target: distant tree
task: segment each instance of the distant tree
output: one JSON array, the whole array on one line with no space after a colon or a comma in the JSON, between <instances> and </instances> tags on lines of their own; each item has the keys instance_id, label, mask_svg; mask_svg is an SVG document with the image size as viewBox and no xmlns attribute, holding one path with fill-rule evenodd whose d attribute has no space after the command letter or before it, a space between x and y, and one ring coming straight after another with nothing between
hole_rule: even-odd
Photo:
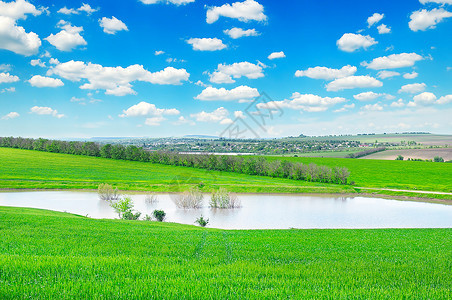
<instances>
[{"instance_id":1,"label":"distant tree","mask_svg":"<svg viewBox=\"0 0 452 300\"><path fill-rule=\"evenodd\" d=\"M444 159L442 157L436 156L435 156L433 160L435 162L444 162Z\"/></svg>"},{"instance_id":2,"label":"distant tree","mask_svg":"<svg viewBox=\"0 0 452 300\"><path fill-rule=\"evenodd\" d=\"M396 159L394 160L404 160L404 157L402 155L398 155Z\"/></svg>"},{"instance_id":3,"label":"distant tree","mask_svg":"<svg viewBox=\"0 0 452 300\"><path fill-rule=\"evenodd\" d=\"M100 150L100 156L104 158L111 158L112 145L110 144L105 144L107 145L103 145Z\"/></svg>"}]
</instances>

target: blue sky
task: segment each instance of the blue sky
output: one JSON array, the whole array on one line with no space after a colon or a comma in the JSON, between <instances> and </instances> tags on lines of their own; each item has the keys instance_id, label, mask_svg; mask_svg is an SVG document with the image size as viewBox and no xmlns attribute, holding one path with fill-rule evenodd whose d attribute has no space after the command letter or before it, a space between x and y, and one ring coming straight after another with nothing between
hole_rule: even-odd
<instances>
[{"instance_id":1,"label":"blue sky","mask_svg":"<svg viewBox=\"0 0 452 300\"><path fill-rule=\"evenodd\" d=\"M244 136L277 137L283 136L343 134L424 131L450 134L452 126L452 0L370 1L203 1L199 0L71 1L18 1L0 1L0 136L49 137L53 138L115 136L182 136L188 134L221 135L227 127L245 123L250 129ZM262 125L251 111L273 116ZM265 101L251 102L257 97L264 94Z\"/></svg>"}]
</instances>

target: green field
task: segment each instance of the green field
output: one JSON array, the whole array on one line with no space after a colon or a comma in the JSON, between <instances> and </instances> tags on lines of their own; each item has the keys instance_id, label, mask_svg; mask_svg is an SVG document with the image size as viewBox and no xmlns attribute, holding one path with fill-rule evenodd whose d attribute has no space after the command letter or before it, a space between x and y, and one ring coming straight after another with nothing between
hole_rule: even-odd
<instances>
[{"instance_id":1,"label":"green field","mask_svg":"<svg viewBox=\"0 0 452 300\"><path fill-rule=\"evenodd\" d=\"M175 224L144 221L98 220L62 213L33 209L0 207L0 228L2 240L0 244L0 299L50 299L145 299L313 299L451 299L452 285L450 279L452 264L452 229L324 230L252 230L230 231Z\"/></svg>"},{"instance_id":2,"label":"green field","mask_svg":"<svg viewBox=\"0 0 452 300\"><path fill-rule=\"evenodd\" d=\"M452 192L452 164L446 163L371 160L331 158L267 157L269 159L283 159L332 166L345 166L351 171L350 180L355 182L354 186L348 185L326 184L233 173L139 162L116 160L92 157L5 148L0 148L0 188L7 189L33 188L40 189L96 189L100 183L110 183L123 190L179 191L185 189L190 185L202 183L206 192L219 187L225 187L231 191L239 192L278 193L345 193L370 192L362 190L356 187L389 188L446 192ZM425 195L413 193L402 193L409 196L448 199L452 199L452 195ZM378 193L394 195L393 192L378 191Z\"/></svg>"}]
</instances>

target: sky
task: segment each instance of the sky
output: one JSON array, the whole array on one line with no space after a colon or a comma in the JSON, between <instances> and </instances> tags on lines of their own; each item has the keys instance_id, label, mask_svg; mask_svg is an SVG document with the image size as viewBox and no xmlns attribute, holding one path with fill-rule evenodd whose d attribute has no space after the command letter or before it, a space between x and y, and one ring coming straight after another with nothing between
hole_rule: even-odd
<instances>
[{"instance_id":1,"label":"sky","mask_svg":"<svg viewBox=\"0 0 452 300\"><path fill-rule=\"evenodd\" d=\"M252 0L236 1L191 0L73 1L0 1L0 136L64 138L117 137L163 137L191 135L274 138L284 136L408 132L452 134L452 0L394 0L366 1L359 0L288 1Z\"/></svg>"}]
</instances>

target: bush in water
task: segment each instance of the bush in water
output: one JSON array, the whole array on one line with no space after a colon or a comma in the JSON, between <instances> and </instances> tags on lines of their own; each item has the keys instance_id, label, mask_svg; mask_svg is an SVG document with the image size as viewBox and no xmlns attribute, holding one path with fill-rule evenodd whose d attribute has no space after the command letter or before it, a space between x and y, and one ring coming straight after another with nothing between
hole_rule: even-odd
<instances>
[{"instance_id":1,"label":"bush in water","mask_svg":"<svg viewBox=\"0 0 452 300\"><path fill-rule=\"evenodd\" d=\"M239 201L236 195L229 192L225 189L221 187L218 191L214 191L211 196L210 202L209 203L210 207L215 208L237 208L241 206Z\"/></svg>"},{"instance_id":2,"label":"bush in water","mask_svg":"<svg viewBox=\"0 0 452 300\"><path fill-rule=\"evenodd\" d=\"M116 213L118 213L119 218L129 220L136 220L140 217L141 213L136 211L135 215L132 211L134 206L133 201L130 197L123 197L118 200L114 201L110 201L110 206L114 209Z\"/></svg>"},{"instance_id":3,"label":"bush in water","mask_svg":"<svg viewBox=\"0 0 452 300\"><path fill-rule=\"evenodd\" d=\"M117 188L113 189L114 188L110 185L105 183L103 183L98 186L98 194L100 199L103 200L107 201L118 200L120 196Z\"/></svg>"},{"instance_id":4,"label":"bush in water","mask_svg":"<svg viewBox=\"0 0 452 300\"><path fill-rule=\"evenodd\" d=\"M208 217L207 219L204 219L202 215L197 219L196 219L195 223L198 223L201 227L205 227L209 222L209 221Z\"/></svg>"},{"instance_id":5,"label":"bush in water","mask_svg":"<svg viewBox=\"0 0 452 300\"><path fill-rule=\"evenodd\" d=\"M187 191L175 197L174 200L175 203L178 208L190 209L191 208L201 208L202 204L203 196L198 186L194 186Z\"/></svg>"}]
</instances>

